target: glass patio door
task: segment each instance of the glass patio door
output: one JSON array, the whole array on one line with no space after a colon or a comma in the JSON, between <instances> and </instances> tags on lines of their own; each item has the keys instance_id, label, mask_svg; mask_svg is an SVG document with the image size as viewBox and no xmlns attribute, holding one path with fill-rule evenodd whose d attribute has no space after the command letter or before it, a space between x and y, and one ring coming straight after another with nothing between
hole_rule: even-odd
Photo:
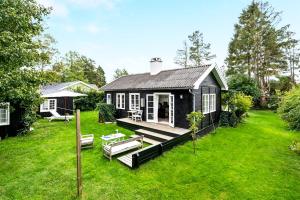
<instances>
[{"instance_id":1,"label":"glass patio door","mask_svg":"<svg viewBox=\"0 0 300 200\"><path fill-rule=\"evenodd\" d=\"M158 120L158 96L154 94L147 94L147 101L146 106L147 104L146 112L147 110L146 117L147 122L156 122L157 124Z\"/></svg>"}]
</instances>

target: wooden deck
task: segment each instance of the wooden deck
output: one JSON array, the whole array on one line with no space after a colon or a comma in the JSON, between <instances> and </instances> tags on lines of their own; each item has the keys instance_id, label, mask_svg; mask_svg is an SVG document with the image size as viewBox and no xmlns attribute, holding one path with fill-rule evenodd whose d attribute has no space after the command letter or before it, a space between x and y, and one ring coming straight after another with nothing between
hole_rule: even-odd
<instances>
[{"instance_id":1,"label":"wooden deck","mask_svg":"<svg viewBox=\"0 0 300 200\"><path fill-rule=\"evenodd\" d=\"M143 135L144 137L144 142L145 142L151 145L145 148L135 151L128 153L117 158L119 161L128 166L131 168L134 167L132 158L134 154L145 154L145 152L148 152L153 150L157 151L158 148L164 143L185 135L190 133L190 130L176 127L174 128L169 126L165 124L142 122L138 121L138 122L132 120L128 118L120 118L122 119L117 119L117 124L124 127L134 131L136 135L132 135L131 137L135 137L139 135Z\"/></svg>"},{"instance_id":2,"label":"wooden deck","mask_svg":"<svg viewBox=\"0 0 300 200\"><path fill-rule=\"evenodd\" d=\"M172 133L178 135L182 135L189 132L191 131L189 129L185 129L176 127L174 128L164 124L156 123L144 122L143 120L142 122L138 121L136 122L128 118L121 118L116 120L118 121L116 122L121 122L133 125L138 126L141 128L146 128L161 131Z\"/></svg>"}]
</instances>

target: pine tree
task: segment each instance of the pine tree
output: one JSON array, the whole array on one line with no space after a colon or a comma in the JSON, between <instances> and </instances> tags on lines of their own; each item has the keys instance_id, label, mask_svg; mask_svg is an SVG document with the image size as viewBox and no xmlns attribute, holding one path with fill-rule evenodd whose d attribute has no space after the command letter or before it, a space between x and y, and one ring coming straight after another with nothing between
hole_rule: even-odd
<instances>
[{"instance_id":1,"label":"pine tree","mask_svg":"<svg viewBox=\"0 0 300 200\"><path fill-rule=\"evenodd\" d=\"M183 44L183 49L178 49L177 52L176 56L174 60L175 60L175 64L177 64L185 68L189 67L188 66L189 56L189 49L188 45L186 41L184 41Z\"/></svg>"},{"instance_id":2,"label":"pine tree","mask_svg":"<svg viewBox=\"0 0 300 200\"><path fill-rule=\"evenodd\" d=\"M192 35L189 35L188 38L191 43L191 45L189 49L189 58L192 64L192 66L199 66L205 64L205 61L208 61L214 58L216 56L211 54L210 49L211 44L209 43L205 43L203 37L203 33L201 33L197 30L192 33Z\"/></svg>"},{"instance_id":3,"label":"pine tree","mask_svg":"<svg viewBox=\"0 0 300 200\"><path fill-rule=\"evenodd\" d=\"M227 75L242 74L247 74L249 78L254 77L261 90L262 102L266 101L264 96L268 95L269 81L270 76L276 75L287 68L287 64L284 53L284 49L288 43L286 36L287 31L289 26L285 26L277 29L277 26L280 21L280 13L275 11L268 3L257 2L253 1L246 9L242 11L239 21L235 26L235 32L232 41L230 42L228 50L229 54L226 60L228 67Z\"/></svg>"}]
</instances>

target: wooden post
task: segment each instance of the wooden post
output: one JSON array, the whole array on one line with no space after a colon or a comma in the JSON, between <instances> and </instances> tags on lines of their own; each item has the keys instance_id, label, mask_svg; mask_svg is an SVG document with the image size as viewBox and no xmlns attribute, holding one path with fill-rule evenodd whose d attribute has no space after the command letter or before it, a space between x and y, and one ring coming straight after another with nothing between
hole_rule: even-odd
<instances>
[{"instance_id":1,"label":"wooden post","mask_svg":"<svg viewBox=\"0 0 300 200\"><path fill-rule=\"evenodd\" d=\"M81 168L81 144L80 140L81 136L80 125L80 111L78 108L76 111L76 144L77 162L77 196L80 197L82 193L82 185Z\"/></svg>"}]
</instances>

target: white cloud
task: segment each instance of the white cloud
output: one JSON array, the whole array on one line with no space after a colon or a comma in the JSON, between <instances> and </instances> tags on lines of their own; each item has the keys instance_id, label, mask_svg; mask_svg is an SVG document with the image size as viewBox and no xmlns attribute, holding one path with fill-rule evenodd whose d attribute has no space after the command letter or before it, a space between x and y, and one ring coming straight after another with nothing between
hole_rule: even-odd
<instances>
[{"instance_id":1,"label":"white cloud","mask_svg":"<svg viewBox=\"0 0 300 200\"><path fill-rule=\"evenodd\" d=\"M97 34L97 33L106 31L108 29L104 27L100 27L93 23L91 23L89 24L83 28L83 29L89 33L93 34Z\"/></svg>"},{"instance_id":2,"label":"white cloud","mask_svg":"<svg viewBox=\"0 0 300 200\"><path fill-rule=\"evenodd\" d=\"M74 5L74 4L84 7L89 7L87 8L93 7L97 7L102 6L106 8L107 9L113 9L115 7L116 3L120 1L121 0L68 0L70 3Z\"/></svg>"},{"instance_id":3,"label":"white cloud","mask_svg":"<svg viewBox=\"0 0 300 200\"><path fill-rule=\"evenodd\" d=\"M38 0L38 4L39 3L45 6L46 7L50 7L52 8L51 15L61 17L67 17L69 15L69 11L65 5L57 1L53 0Z\"/></svg>"}]
</instances>

